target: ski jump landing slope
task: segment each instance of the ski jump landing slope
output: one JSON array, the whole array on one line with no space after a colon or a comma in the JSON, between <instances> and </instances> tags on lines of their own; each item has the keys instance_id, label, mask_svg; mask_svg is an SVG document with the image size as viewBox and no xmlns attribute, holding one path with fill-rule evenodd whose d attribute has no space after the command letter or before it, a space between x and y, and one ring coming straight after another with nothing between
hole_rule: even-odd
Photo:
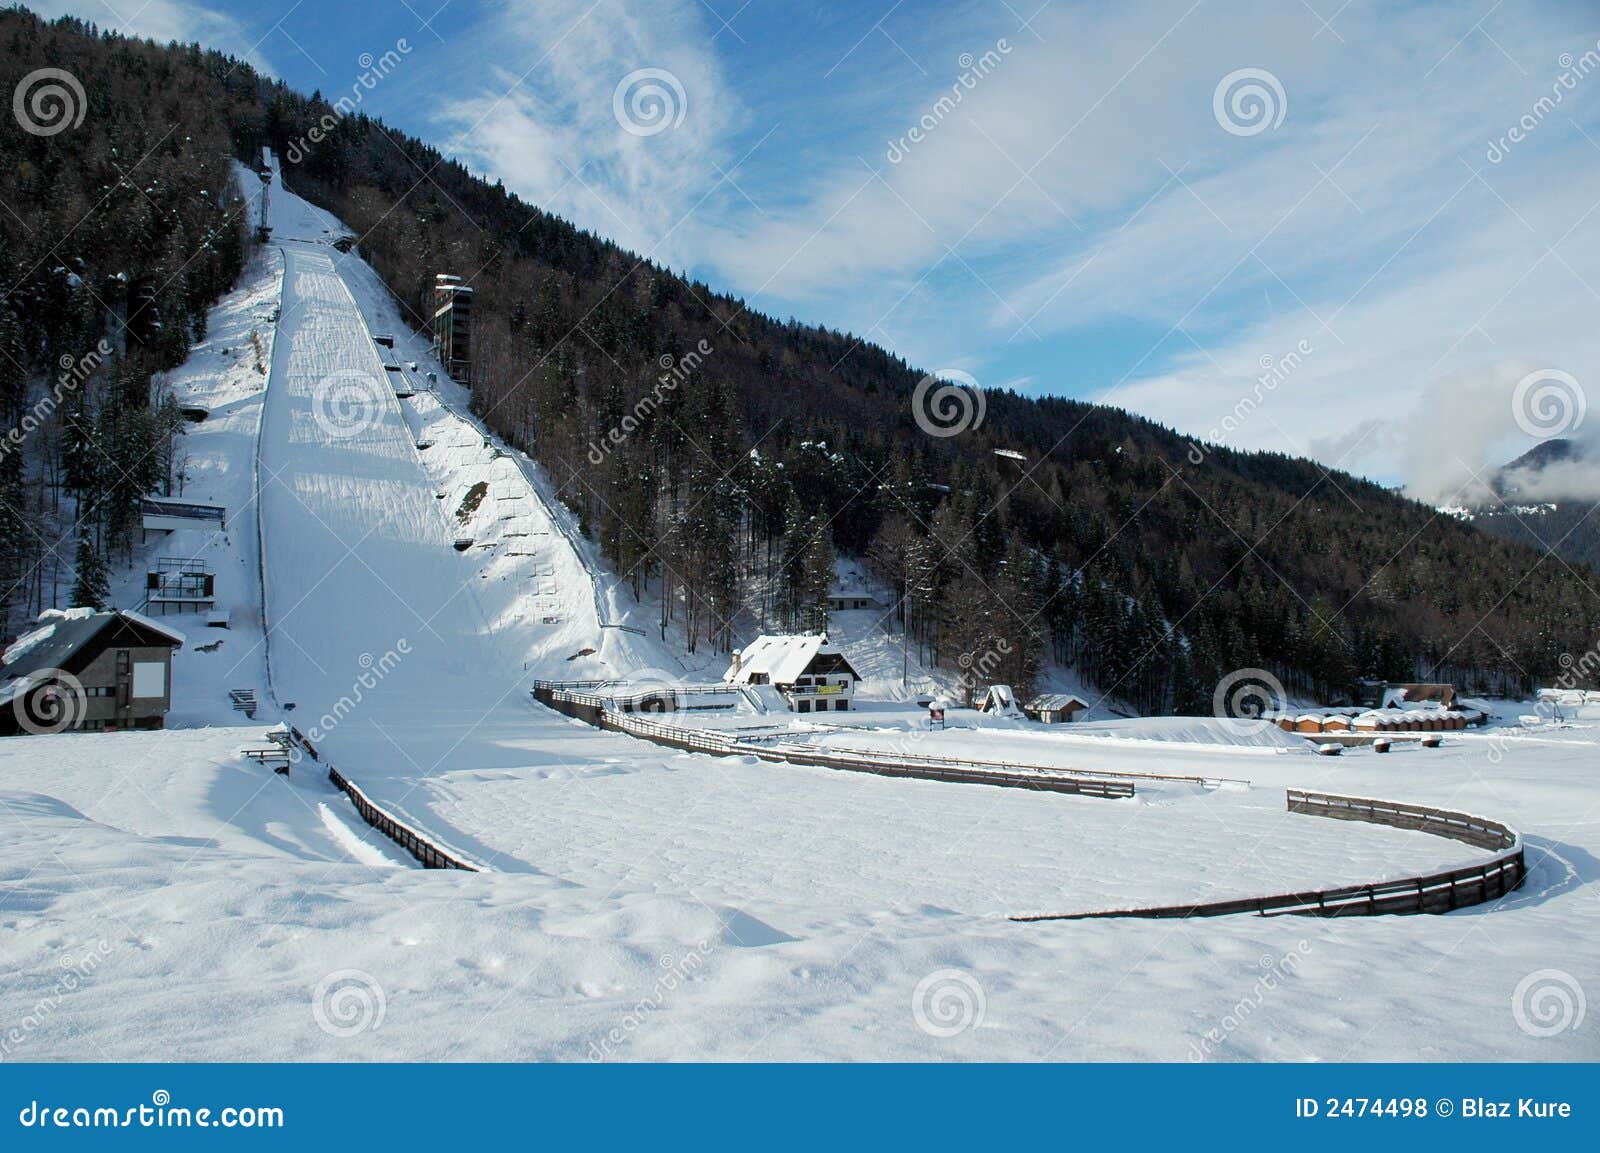
<instances>
[{"instance_id":1,"label":"ski jump landing slope","mask_svg":"<svg viewBox=\"0 0 1600 1153\"><path fill-rule=\"evenodd\" d=\"M273 691L293 722L377 801L493 867L494 855L429 808L430 782L449 771L535 766L566 767L640 748L627 739L588 730L533 706L529 697L530 680L557 658L571 676L606 672L565 657L601 643L591 583L568 582L556 626L529 615L509 622L505 600L518 594L507 582L488 582L478 557L457 551L457 503L426 470L330 240L343 230L325 214L280 189L273 203L273 230L285 257L283 299L263 420L259 465L266 610Z\"/></svg>"}]
</instances>

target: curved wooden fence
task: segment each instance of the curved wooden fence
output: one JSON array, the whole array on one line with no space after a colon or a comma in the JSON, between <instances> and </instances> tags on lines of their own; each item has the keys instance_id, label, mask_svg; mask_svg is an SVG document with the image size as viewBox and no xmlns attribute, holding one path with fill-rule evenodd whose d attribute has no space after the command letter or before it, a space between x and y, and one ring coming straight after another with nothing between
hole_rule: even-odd
<instances>
[{"instance_id":1,"label":"curved wooden fence","mask_svg":"<svg viewBox=\"0 0 1600 1153\"><path fill-rule=\"evenodd\" d=\"M795 747L774 748L742 740L728 733L696 727L673 725L654 718L668 714L638 714L611 709L608 699L593 692L598 682L536 682L532 692L541 704L591 724L681 750L721 756L744 755L775 763L787 763L885 776L1025 789L1104 798L1126 798L1135 795L1135 784L1127 778L1108 774L1079 774L1074 771L1057 769L1017 772L979 762L948 760L910 755L818 751Z\"/></svg>"},{"instance_id":2,"label":"curved wooden fence","mask_svg":"<svg viewBox=\"0 0 1600 1153\"><path fill-rule=\"evenodd\" d=\"M1524 849L1519 834L1501 823L1463 813L1387 801L1291 790L1286 795L1288 811L1347 820L1355 820L1420 831L1497 851L1487 862L1427 875L1318 891L1185 905L1075 913L1014 916L1016 922L1119 918L1179 918L1224 916L1250 913L1258 915L1365 916L1388 914L1439 914L1501 898L1522 885L1526 872Z\"/></svg>"},{"instance_id":3,"label":"curved wooden fence","mask_svg":"<svg viewBox=\"0 0 1600 1153\"><path fill-rule=\"evenodd\" d=\"M413 828L388 813L369 798L356 786L330 765L329 780L349 797L357 810L367 823L397 843L414 857L426 868L457 869L478 872L479 867L446 851Z\"/></svg>"}]
</instances>

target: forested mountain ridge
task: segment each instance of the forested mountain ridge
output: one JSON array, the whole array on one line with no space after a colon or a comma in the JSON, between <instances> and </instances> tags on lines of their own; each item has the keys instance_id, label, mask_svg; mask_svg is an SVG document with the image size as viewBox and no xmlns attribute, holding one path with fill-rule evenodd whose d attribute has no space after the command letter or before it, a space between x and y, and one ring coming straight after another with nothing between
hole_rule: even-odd
<instances>
[{"instance_id":1,"label":"forested mountain ridge","mask_svg":"<svg viewBox=\"0 0 1600 1153\"><path fill-rule=\"evenodd\" d=\"M176 127L157 153L177 169L162 186L215 202L227 194L204 185L228 153L252 160L266 144L285 157L284 179L298 193L339 214L418 328L430 314L434 274L460 274L475 290L473 403L492 426L541 461L613 565L640 589L666 587L663 603L688 641L726 647L751 624L750 604L779 626L815 624L834 549L866 557L887 581L910 592L912 625L930 657L952 667L981 658L987 677L1026 686L1044 655L1075 664L1088 680L1147 711L1210 711L1213 686L1232 669L1271 669L1293 691L1334 699L1360 676L1431 676L1516 689L1559 670L1561 654L1587 648L1600 622L1596 597L1564 567L1357 478L1281 455L1202 451L1154 421L1078 401L987 391L982 422L956 436L931 437L918 426L911 401L923 375L890 352L844 333L774 319L543 212L402 133L257 75L246 64L192 47L137 45L66 20L49 26L15 10L0 15L4 83L46 64L72 69L94 97L82 128L39 139L5 126L0 145L34 165L88 170L107 127L137 118L147 139ZM27 229L0 213L6 312L26 324L13 284L43 288L37 253L61 248L53 216ZM112 236L79 234L68 245L97 277L132 259ZM183 295L216 291L237 266L219 254L215 270ZM36 372L50 362L45 341L25 350ZM14 208L12 163L6 163L0 193ZM25 480L36 502L51 490L37 473ZM307 149L311 129L332 123L322 140Z\"/></svg>"}]
</instances>

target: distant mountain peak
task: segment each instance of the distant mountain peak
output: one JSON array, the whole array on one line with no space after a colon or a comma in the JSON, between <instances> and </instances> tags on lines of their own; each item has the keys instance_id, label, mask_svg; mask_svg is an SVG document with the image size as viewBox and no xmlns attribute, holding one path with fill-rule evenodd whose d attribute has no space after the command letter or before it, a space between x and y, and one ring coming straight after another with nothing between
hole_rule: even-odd
<instances>
[{"instance_id":1,"label":"distant mountain peak","mask_svg":"<svg viewBox=\"0 0 1600 1153\"><path fill-rule=\"evenodd\" d=\"M1529 450L1503 466L1499 471L1500 475L1517 471L1541 471L1551 465L1564 462L1584 460L1586 455L1583 446L1573 439L1562 437L1557 437L1542 441Z\"/></svg>"}]
</instances>

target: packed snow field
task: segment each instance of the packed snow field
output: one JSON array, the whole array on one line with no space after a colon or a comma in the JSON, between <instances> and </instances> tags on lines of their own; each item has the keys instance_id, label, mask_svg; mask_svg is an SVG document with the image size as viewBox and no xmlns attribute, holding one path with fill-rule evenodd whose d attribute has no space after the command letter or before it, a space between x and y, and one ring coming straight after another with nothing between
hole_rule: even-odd
<instances>
[{"instance_id":1,"label":"packed snow field","mask_svg":"<svg viewBox=\"0 0 1600 1153\"><path fill-rule=\"evenodd\" d=\"M565 718L530 701L533 678L618 677L685 666L668 645L618 628L632 610L530 461L488 439L360 256L336 251L339 222L274 186L273 236L172 385L212 414L188 436L195 497L229 505L228 532L162 541L160 551L213 558L233 621L226 633L175 615L191 642L176 656L173 725L167 732L18 738L0 744L0 1051L5 1059L1595 1059L1594 1025L1542 1031L1526 980L1551 969L1594 989L1600 840L1594 777L1600 706L1526 732L1508 705L1487 730L1449 735L1444 748L1317 757L1298 737L1189 719L1096 722L1061 732L961 712L934 734L903 704L864 709L837 730L776 717L701 717L705 725L782 724L785 738L838 749L975 757L1106 772L1232 778L1227 788L1141 780L1135 798L1113 800L906 780L674 752ZM1008 915L1207 900L1370 881L1474 863L1487 853L1424 834L1286 813L1286 786L1430 804L1488 815L1525 832L1531 880L1506 901L1442 917L1013 923ZM280 778L238 756L282 718L315 735L319 750L380 803L486 870L426 872L366 825L309 761ZM852 633L880 682L894 673L880 630ZM252 723L228 709L227 688L256 687L263 709ZM387 371L373 333L393 333L399 373ZM251 328L260 328L269 376L252 364Z\"/></svg>"}]
</instances>

